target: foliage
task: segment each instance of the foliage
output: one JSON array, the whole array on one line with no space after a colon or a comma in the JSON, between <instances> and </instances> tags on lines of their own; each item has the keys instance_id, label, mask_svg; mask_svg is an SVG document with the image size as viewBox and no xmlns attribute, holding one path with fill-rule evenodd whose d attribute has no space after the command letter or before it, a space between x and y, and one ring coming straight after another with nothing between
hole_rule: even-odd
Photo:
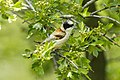
<instances>
[{"instance_id":1,"label":"foliage","mask_svg":"<svg viewBox=\"0 0 120 80\"><path fill-rule=\"evenodd\" d=\"M16 2L15 2L11 0L0 0L0 11L2 18L7 19L11 24L11 22L17 20L16 16L17 16L25 21L24 22L28 23L29 29L27 38L30 38L31 36L38 35L40 36L39 39L40 42L44 40L47 36L48 34L52 33L55 28L59 28L56 26L60 26L61 22L65 20L65 19L60 18L61 15L68 14L74 15L74 20L77 28L73 30L73 33L66 44L61 48L62 49L57 51L56 55L59 56L59 60L57 61L58 67L55 72L58 76L58 79L61 80L65 79L68 80L79 80L86 77L90 79L87 74L88 74L89 70L92 70L89 64L90 60L86 58L86 54L92 55L96 58L99 54L99 52L103 51L107 48L111 48L109 47L113 44L119 46L116 42L107 36L106 35L113 25L113 22L106 24L100 20L98 23L98 26L94 26L97 27L92 29L85 24L86 18L93 17L97 17L94 15L90 15L93 13L88 12L89 8L87 8L83 9L82 4L83 1L77 0L30 0L32 1L24 0L27 2L20 0ZM32 67L32 69L38 73L39 75L44 74L43 64L48 61L53 59L55 55L53 52L54 42L49 42L51 43L46 43L43 45L35 45L36 47L34 51L29 51L31 50L26 49L26 54L23 54L24 57L31 58L33 62ZM112 19L108 17L103 17L111 20L118 23L119 24L120 22L112 18ZM108 6L109 2L105 2L105 5L106 3L108 7L115 5L113 4L109 5ZM115 6L117 7L114 7L115 10L119 10L119 6ZM120 14L116 12L115 12L118 16ZM97 16L98 18L102 18L99 16Z\"/></svg>"}]
</instances>

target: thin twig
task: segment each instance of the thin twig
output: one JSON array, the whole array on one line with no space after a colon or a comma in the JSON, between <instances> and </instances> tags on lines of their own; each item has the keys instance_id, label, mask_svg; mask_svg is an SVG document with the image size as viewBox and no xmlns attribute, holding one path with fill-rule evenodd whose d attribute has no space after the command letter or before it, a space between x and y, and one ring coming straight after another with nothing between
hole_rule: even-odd
<instances>
[{"instance_id":1,"label":"thin twig","mask_svg":"<svg viewBox=\"0 0 120 80\"><path fill-rule=\"evenodd\" d=\"M120 47L120 45L113 40L104 34L102 33L101 32L102 36L103 36L115 45L119 47Z\"/></svg>"},{"instance_id":2,"label":"thin twig","mask_svg":"<svg viewBox=\"0 0 120 80\"><path fill-rule=\"evenodd\" d=\"M53 62L56 70L59 66L57 62L58 61L57 56L59 55L56 55L57 53L56 49L55 51L52 51L51 54L53 57Z\"/></svg>"},{"instance_id":3,"label":"thin twig","mask_svg":"<svg viewBox=\"0 0 120 80\"><path fill-rule=\"evenodd\" d=\"M79 12L78 15L84 19L85 19L84 15L83 17Z\"/></svg>"},{"instance_id":4,"label":"thin twig","mask_svg":"<svg viewBox=\"0 0 120 80\"><path fill-rule=\"evenodd\" d=\"M33 6L29 0L25 0L26 2L33 11L36 12L35 8Z\"/></svg>"},{"instance_id":5,"label":"thin twig","mask_svg":"<svg viewBox=\"0 0 120 80\"><path fill-rule=\"evenodd\" d=\"M61 15L60 18L67 19L74 18L76 16L70 15Z\"/></svg>"},{"instance_id":6,"label":"thin twig","mask_svg":"<svg viewBox=\"0 0 120 80\"><path fill-rule=\"evenodd\" d=\"M63 15L65 14L61 11L57 9L55 10L61 14L60 18L67 19L69 19L78 24L80 23L74 19L72 19L76 17L73 15ZM79 15L84 19L85 19L80 13Z\"/></svg>"},{"instance_id":7,"label":"thin twig","mask_svg":"<svg viewBox=\"0 0 120 80\"><path fill-rule=\"evenodd\" d=\"M119 47L120 47L120 45L113 40L113 38L109 38L106 34L106 33L103 34L102 32L101 35L102 36L104 37L115 45ZM91 28L87 26L89 29ZM85 25L86 25L86 24L85 23Z\"/></svg>"},{"instance_id":8,"label":"thin twig","mask_svg":"<svg viewBox=\"0 0 120 80\"><path fill-rule=\"evenodd\" d=\"M69 59L65 56L64 56L61 54L55 53L61 57L65 58L67 60L78 70L79 69L77 65L71 60Z\"/></svg>"},{"instance_id":9,"label":"thin twig","mask_svg":"<svg viewBox=\"0 0 120 80\"><path fill-rule=\"evenodd\" d=\"M60 18L67 19L69 19L78 24L81 22L76 21L78 20L72 19L76 17L73 15L61 15Z\"/></svg>"},{"instance_id":10,"label":"thin twig","mask_svg":"<svg viewBox=\"0 0 120 80\"><path fill-rule=\"evenodd\" d=\"M82 8L82 11L88 6L96 1L97 0L92 0L88 1Z\"/></svg>"},{"instance_id":11,"label":"thin twig","mask_svg":"<svg viewBox=\"0 0 120 80\"><path fill-rule=\"evenodd\" d=\"M16 15L23 20L25 19L14 11L11 11L12 13ZM26 23L30 24L30 22L26 21Z\"/></svg>"},{"instance_id":12,"label":"thin twig","mask_svg":"<svg viewBox=\"0 0 120 80\"><path fill-rule=\"evenodd\" d=\"M32 18L33 19L28 19L23 21L22 23L28 22L29 21L34 19Z\"/></svg>"},{"instance_id":13,"label":"thin twig","mask_svg":"<svg viewBox=\"0 0 120 80\"><path fill-rule=\"evenodd\" d=\"M56 61L55 56L53 56L53 60L55 68L56 70L58 68L57 59Z\"/></svg>"},{"instance_id":14,"label":"thin twig","mask_svg":"<svg viewBox=\"0 0 120 80\"><path fill-rule=\"evenodd\" d=\"M78 24L81 23L76 20L72 18L69 20L71 20L76 23Z\"/></svg>"},{"instance_id":15,"label":"thin twig","mask_svg":"<svg viewBox=\"0 0 120 80\"><path fill-rule=\"evenodd\" d=\"M93 15L104 10L109 9L111 8L120 6L120 5L116 5L118 6L112 6L103 8L99 10L97 10L91 13L90 15Z\"/></svg>"},{"instance_id":16,"label":"thin twig","mask_svg":"<svg viewBox=\"0 0 120 80\"><path fill-rule=\"evenodd\" d=\"M101 16L95 15L91 15L84 18L96 17L97 18L106 18L115 22L119 24L120 24L120 22L115 19L108 16Z\"/></svg>"}]
</instances>

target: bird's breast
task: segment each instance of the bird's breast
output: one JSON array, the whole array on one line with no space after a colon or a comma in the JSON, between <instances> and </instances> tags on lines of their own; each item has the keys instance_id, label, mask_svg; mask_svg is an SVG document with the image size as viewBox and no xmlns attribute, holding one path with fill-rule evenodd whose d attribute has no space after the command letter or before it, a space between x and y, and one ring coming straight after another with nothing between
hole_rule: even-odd
<instances>
[{"instance_id":1,"label":"bird's breast","mask_svg":"<svg viewBox=\"0 0 120 80\"><path fill-rule=\"evenodd\" d=\"M55 41L55 48L59 48L69 39L70 33L66 33L66 34L62 39L56 40Z\"/></svg>"}]
</instances>

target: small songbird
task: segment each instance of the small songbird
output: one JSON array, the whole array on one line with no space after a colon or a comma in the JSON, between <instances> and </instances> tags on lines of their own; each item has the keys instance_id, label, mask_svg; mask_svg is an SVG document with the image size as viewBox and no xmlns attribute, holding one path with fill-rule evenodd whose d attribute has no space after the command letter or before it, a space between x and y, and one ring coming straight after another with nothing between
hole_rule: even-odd
<instances>
[{"instance_id":1,"label":"small songbird","mask_svg":"<svg viewBox=\"0 0 120 80\"><path fill-rule=\"evenodd\" d=\"M54 49L57 49L61 47L69 38L69 36L70 36L72 31L74 27L74 25L73 21L69 20L66 20L66 21L62 23L61 27L57 29L47 38L42 42L42 44L46 42L50 42L52 39L55 43L55 45Z\"/></svg>"}]
</instances>

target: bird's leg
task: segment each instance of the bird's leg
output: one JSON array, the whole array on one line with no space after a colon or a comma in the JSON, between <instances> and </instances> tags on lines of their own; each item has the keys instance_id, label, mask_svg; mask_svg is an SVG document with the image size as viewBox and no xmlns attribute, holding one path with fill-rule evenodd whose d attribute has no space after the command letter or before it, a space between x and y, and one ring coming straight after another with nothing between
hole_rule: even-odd
<instances>
[{"instance_id":1,"label":"bird's leg","mask_svg":"<svg viewBox=\"0 0 120 80\"><path fill-rule=\"evenodd\" d=\"M57 62L59 60L59 56L57 55L58 53L57 54L58 50L55 50L51 52L51 53L53 57L53 62L56 70L59 66Z\"/></svg>"}]
</instances>

